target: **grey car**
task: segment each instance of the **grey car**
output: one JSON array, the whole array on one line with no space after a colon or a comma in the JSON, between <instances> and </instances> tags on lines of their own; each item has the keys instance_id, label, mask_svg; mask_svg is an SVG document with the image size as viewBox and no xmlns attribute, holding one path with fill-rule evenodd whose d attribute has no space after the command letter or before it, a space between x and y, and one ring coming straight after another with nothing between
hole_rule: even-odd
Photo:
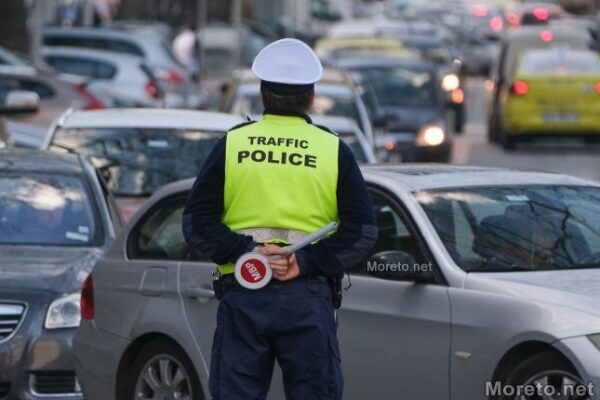
<instances>
[{"instance_id":1,"label":"grey car","mask_svg":"<svg viewBox=\"0 0 600 400\"><path fill-rule=\"evenodd\" d=\"M338 313L341 350L346 382L345 400L448 399L475 400L498 397L498 392L517 385L546 386L561 390L575 382L600 384L600 315L598 308L600 269L600 184L565 176L476 167L408 164L401 166L376 166L363 168L378 223L379 237L366 263L358 262L350 271L351 283ZM142 208L96 266L83 291L85 316L75 338L75 364L86 400L181 399L209 399L207 385L211 347L218 303L211 288L213 263L189 250L181 234L182 211L193 180L172 183L155 194ZM280 375L274 378L270 399L283 399ZM517 399L513 394L502 399Z\"/></svg>"},{"instance_id":2,"label":"grey car","mask_svg":"<svg viewBox=\"0 0 600 400\"><path fill-rule=\"evenodd\" d=\"M72 340L79 322L79 294L83 279L88 275L96 261L114 238L122 225L117 206L101 182L96 172L88 162L76 155L61 155L32 150L0 151L0 399L14 400L67 399L82 399L71 358Z\"/></svg>"}]
</instances>

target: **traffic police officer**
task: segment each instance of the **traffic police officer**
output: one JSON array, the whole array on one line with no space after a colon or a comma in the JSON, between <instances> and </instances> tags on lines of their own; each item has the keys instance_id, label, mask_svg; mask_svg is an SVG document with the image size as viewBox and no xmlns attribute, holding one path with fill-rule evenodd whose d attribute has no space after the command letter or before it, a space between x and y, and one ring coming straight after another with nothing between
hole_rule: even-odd
<instances>
[{"instance_id":1,"label":"traffic police officer","mask_svg":"<svg viewBox=\"0 0 600 400\"><path fill-rule=\"evenodd\" d=\"M314 52L304 43L295 39L282 39L265 47L254 60L253 71L261 80L261 94L265 109L262 121L245 123L232 129L216 145L193 186L183 215L183 233L192 248L207 255L218 264L225 288L219 307L213 345L209 387L214 400L266 399L276 359L282 369L286 398L294 400L341 400L343 386L335 316L328 279L342 277L347 268L359 261L372 246L376 238L375 219L364 181L349 147L332 132L313 124L305 112L310 109L314 98L314 85L322 76L322 66ZM246 289L232 279L234 263L242 254L254 250L266 255L282 255L285 246L331 222L336 221L340 224L336 232L286 258L270 261L274 279L265 287L258 290Z\"/></svg>"}]
</instances>

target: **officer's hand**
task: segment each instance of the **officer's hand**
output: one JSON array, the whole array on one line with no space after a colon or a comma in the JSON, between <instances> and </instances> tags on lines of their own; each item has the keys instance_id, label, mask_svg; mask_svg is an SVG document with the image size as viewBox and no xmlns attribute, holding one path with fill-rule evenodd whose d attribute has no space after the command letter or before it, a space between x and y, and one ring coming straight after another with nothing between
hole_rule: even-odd
<instances>
[{"instance_id":1,"label":"officer's hand","mask_svg":"<svg viewBox=\"0 0 600 400\"><path fill-rule=\"evenodd\" d=\"M269 262L274 274L274 275L281 274L285 275L288 270L288 258L282 258L280 259L274 259ZM257 251L262 254L266 256L277 255L282 255L286 252L286 248L271 244L267 244L258 248Z\"/></svg>"},{"instance_id":2,"label":"officer's hand","mask_svg":"<svg viewBox=\"0 0 600 400\"><path fill-rule=\"evenodd\" d=\"M288 265L286 273L280 272L274 272L274 276L273 274L274 279L281 281L285 281L290 280L296 278L300 275L300 269L296 258L295 253L291 255L286 259Z\"/></svg>"}]
</instances>

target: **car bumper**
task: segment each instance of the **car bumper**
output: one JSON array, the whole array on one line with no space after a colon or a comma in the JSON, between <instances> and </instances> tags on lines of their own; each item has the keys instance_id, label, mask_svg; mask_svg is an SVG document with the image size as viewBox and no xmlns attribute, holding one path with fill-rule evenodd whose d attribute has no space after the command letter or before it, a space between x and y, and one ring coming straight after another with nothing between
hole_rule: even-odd
<instances>
[{"instance_id":1,"label":"car bumper","mask_svg":"<svg viewBox=\"0 0 600 400\"><path fill-rule=\"evenodd\" d=\"M83 399L75 374L71 357L72 341L75 329L44 330L43 325L45 313L29 309L25 319L13 337L0 344L0 398L14 400L68 399L73 400Z\"/></svg>"},{"instance_id":2,"label":"car bumper","mask_svg":"<svg viewBox=\"0 0 600 400\"><path fill-rule=\"evenodd\" d=\"M110 400L115 398L115 392L116 378L122 356L131 342L97 328L93 321L83 320L74 340L74 354L73 358L78 378L86 400Z\"/></svg>"},{"instance_id":3,"label":"car bumper","mask_svg":"<svg viewBox=\"0 0 600 400\"><path fill-rule=\"evenodd\" d=\"M566 355L577 370L585 385L592 384L594 399L600 399L600 350L596 348L594 344L585 336L564 339L557 342L553 345L563 354Z\"/></svg>"}]
</instances>

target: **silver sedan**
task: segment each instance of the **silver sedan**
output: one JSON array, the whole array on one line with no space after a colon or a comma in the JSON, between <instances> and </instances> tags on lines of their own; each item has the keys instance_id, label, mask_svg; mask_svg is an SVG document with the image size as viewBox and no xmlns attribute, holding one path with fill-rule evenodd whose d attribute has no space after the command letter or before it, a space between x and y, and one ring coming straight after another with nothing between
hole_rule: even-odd
<instances>
[{"instance_id":1,"label":"silver sedan","mask_svg":"<svg viewBox=\"0 0 600 400\"><path fill-rule=\"evenodd\" d=\"M580 389L594 392L600 383L600 315L598 308L600 281L600 184L561 175L454 166L406 166L364 167L378 223L379 238L367 262L359 262L350 270L351 288L344 293L344 302L339 314L339 331L346 386L344 399L491 399L588 398ZM84 285L82 296L82 323L75 340L75 359L78 377L88 400L128 399L210 399L207 388L210 355L218 302L211 288L212 262L189 251L181 234L181 215L192 180L186 180L164 187L148 201L97 265ZM283 399L280 376L275 377L269 399ZM541 397L530 390L546 390ZM573 396L557 397L576 390Z\"/></svg>"}]
</instances>

